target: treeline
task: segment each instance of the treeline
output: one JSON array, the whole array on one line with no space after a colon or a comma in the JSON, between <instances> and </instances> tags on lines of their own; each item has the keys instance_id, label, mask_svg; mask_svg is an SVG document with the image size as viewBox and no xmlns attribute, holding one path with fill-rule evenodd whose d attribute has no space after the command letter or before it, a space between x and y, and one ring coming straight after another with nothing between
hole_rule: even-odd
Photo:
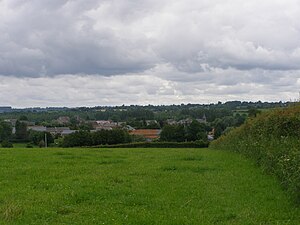
<instances>
[{"instance_id":1,"label":"treeline","mask_svg":"<svg viewBox=\"0 0 300 225\"><path fill-rule=\"evenodd\" d=\"M95 146L98 148L207 148L209 144L207 141L196 141L192 142L135 142L131 143L119 144L104 146Z\"/></svg>"},{"instance_id":2,"label":"treeline","mask_svg":"<svg viewBox=\"0 0 300 225\"><path fill-rule=\"evenodd\" d=\"M154 142L134 142L134 137L130 135L127 131L119 129L114 129L112 130L101 130L96 132L80 131L69 135L60 140L60 147L87 147L94 146L99 147L122 148L148 147L159 148L179 148L177 147L186 148L199 148L208 147L208 140L186 141L179 142L177 141L170 141L162 139L158 140Z\"/></svg>"},{"instance_id":3,"label":"treeline","mask_svg":"<svg viewBox=\"0 0 300 225\"><path fill-rule=\"evenodd\" d=\"M11 124L7 122L3 121L0 121L0 142L3 148L4 147L13 147L12 143L25 143L30 143L33 145L37 145L41 147L45 147L45 141L49 144L55 143L54 142L54 136L48 132L40 132L31 130L27 131L27 124L18 120L19 121L16 121L15 129L15 133L13 134L12 132L13 128Z\"/></svg>"},{"instance_id":4,"label":"treeline","mask_svg":"<svg viewBox=\"0 0 300 225\"><path fill-rule=\"evenodd\" d=\"M102 107L96 107L90 108L86 107L74 108L64 108L56 111L52 109L48 111L30 109L19 110L6 113L0 113L0 119L16 119L25 116L29 121L33 121L40 125L51 126L54 121L61 116L67 116L71 119L70 124L73 125L76 123L76 118L79 117L84 120L105 120L122 121L132 123L144 120L152 120L163 121L167 119L172 119L179 120L188 117L196 119L201 118L205 114L208 122L212 122L216 119L232 115L235 110L261 109L279 107L285 107L293 103L288 103L276 102L272 103L264 102L252 102L230 101L231 102L212 104L192 104L170 105L161 105L157 106L151 105L142 106L132 105L128 106ZM53 126L59 126L59 124L53 124Z\"/></svg>"},{"instance_id":5,"label":"treeline","mask_svg":"<svg viewBox=\"0 0 300 225\"><path fill-rule=\"evenodd\" d=\"M67 147L86 146L107 145L119 144L124 143L128 143L132 141L131 137L127 131L126 130L118 129L115 129L111 130L102 130L95 132L83 131L79 131L69 135L61 139L60 146L63 147Z\"/></svg>"},{"instance_id":6,"label":"treeline","mask_svg":"<svg viewBox=\"0 0 300 225\"><path fill-rule=\"evenodd\" d=\"M160 135L160 139L161 141L172 142L182 142L189 141L187 142L199 140L207 141L207 133L211 128L205 124L203 123L199 123L198 121L194 120L193 120L191 124L185 125L165 125L162 130Z\"/></svg>"},{"instance_id":7,"label":"treeline","mask_svg":"<svg viewBox=\"0 0 300 225\"><path fill-rule=\"evenodd\" d=\"M245 155L253 159L266 171L277 176L284 188L286 188L292 195L300 205L300 106L283 109L272 110L258 114L247 120L246 123L238 128L232 130L228 133L212 143L211 148L235 151Z\"/></svg>"}]
</instances>

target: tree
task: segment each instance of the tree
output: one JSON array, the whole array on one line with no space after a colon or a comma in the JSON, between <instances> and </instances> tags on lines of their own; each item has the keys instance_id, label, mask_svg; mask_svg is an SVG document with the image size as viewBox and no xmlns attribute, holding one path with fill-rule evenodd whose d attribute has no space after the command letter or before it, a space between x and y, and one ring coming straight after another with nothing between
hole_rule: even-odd
<instances>
[{"instance_id":1,"label":"tree","mask_svg":"<svg viewBox=\"0 0 300 225\"><path fill-rule=\"evenodd\" d=\"M45 147L45 142L42 140L41 140L38 145L40 148L41 148Z\"/></svg>"},{"instance_id":2,"label":"tree","mask_svg":"<svg viewBox=\"0 0 300 225\"><path fill-rule=\"evenodd\" d=\"M52 133L46 132L42 132L30 130L29 133L29 140L36 145L39 145L40 141L44 141L45 139L45 134L47 139L47 144L49 144L54 143L54 139L52 135L50 134Z\"/></svg>"},{"instance_id":3,"label":"tree","mask_svg":"<svg viewBox=\"0 0 300 225\"><path fill-rule=\"evenodd\" d=\"M111 130L102 130L92 133L91 133L87 131L80 131L69 135L63 138L62 145L64 147L87 146L98 145L110 144L108 145L114 144L118 144L131 142L131 138L127 131L120 129L115 129Z\"/></svg>"},{"instance_id":4,"label":"tree","mask_svg":"<svg viewBox=\"0 0 300 225\"><path fill-rule=\"evenodd\" d=\"M27 128L27 124L23 122L21 122L18 120L17 119L15 127L16 131L16 138L19 139L23 140L27 139L28 135Z\"/></svg>"},{"instance_id":5,"label":"tree","mask_svg":"<svg viewBox=\"0 0 300 225\"><path fill-rule=\"evenodd\" d=\"M162 130L160 136L160 140L163 141L177 142L181 142L185 141L185 133L184 126L182 125L165 125Z\"/></svg>"},{"instance_id":6,"label":"tree","mask_svg":"<svg viewBox=\"0 0 300 225\"><path fill-rule=\"evenodd\" d=\"M93 141L93 145L113 144L118 144L131 142L131 138L127 131L120 129L115 129L111 130L101 130L91 134L92 136Z\"/></svg>"},{"instance_id":7,"label":"tree","mask_svg":"<svg viewBox=\"0 0 300 225\"><path fill-rule=\"evenodd\" d=\"M67 135L69 136L64 137L62 145L63 147L67 147L84 146L89 146L93 145L93 141L90 132L86 131L79 131L72 134Z\"/></svg>"},{"instance_id":8,"label":"tree","mask_svg":"<svg viewBox=\"0 0 300 225\"><path fill-rule=\"evenodd\" d=\"M8 140L11 137L12 133L12 128L10 124L3 121L1 121L0 124L0 141Z\"/></svg>"},{"instance_id":9,"label":"tree","mask_svg":"<svg viewBox=\"0 0 300 225\"><path fill-rule=\"evenodd\" d=\"M28 117L25 115L21 115L19 118L20 121L28 121Z\"/></svg>"},{"instance_id":10,"label":"tree","mask_svg":"<svg viewBox=\"0 0 300 225\"><path fill-rule=\"evenodd\" d=\"M186 135L187 141L192 141L201 140L199 139L205 140L207 139L206 130L206 126L204 124L197 122L199 121L193 120L191 124L187 126L186 132L188 133Z\"/></svg>"},{"instance_id":11,"label":"tree","mask_svg":"<svg viewBox=\"0 0 300 225\"><path fill-rule=\"evenodd\" d=\"M249 109L248 112L248 116L251 117L256 117L257 115L257 114L261 113L261 111L257 109L253 108L251 109Z\"/></svg>"},{"instance_id":12,"label":"tree","mask_svg":"<svg viewBox=\"0 0 300 225\"><path fill-rule=\"evenodd\" d=\"M4 148L13 148L13 144L10 142L6 140L4 140L3 142L2 140L1 146Z\"/></svg>"}]
</instances>

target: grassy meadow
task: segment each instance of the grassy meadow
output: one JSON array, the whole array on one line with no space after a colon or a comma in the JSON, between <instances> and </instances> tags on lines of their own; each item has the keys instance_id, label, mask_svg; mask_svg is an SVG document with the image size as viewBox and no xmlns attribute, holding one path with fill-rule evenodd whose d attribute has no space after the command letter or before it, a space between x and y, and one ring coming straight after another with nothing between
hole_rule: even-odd
<instances>
[{"instance_id":1,"label":"grassy meadow","mask_svg":"<svg viewBox=\"0 0 300 225\"><path fill-rule=\"evenodd\" d=\"M198 224L299 224L300 218L300 210L282 189L275 178L266 175L251 161L238 154L230 152L206 149L99 149L79 148L61 149L57 148L39 149L12 148L14 149L0 149L0 224L130 224Z\"/></svg>"}]
</instances>

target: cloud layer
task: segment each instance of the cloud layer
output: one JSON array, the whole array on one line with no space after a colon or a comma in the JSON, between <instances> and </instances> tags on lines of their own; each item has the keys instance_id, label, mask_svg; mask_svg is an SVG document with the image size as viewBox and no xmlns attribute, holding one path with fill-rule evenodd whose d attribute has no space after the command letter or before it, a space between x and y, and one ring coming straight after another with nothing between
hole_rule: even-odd
<instances>
[{"instance_id":1,"label":"cloud layer","mask_svg":"<svg viewBox=\"0 0 300 225\"><path fill-rule=\"evenodd\" d=\"M0 102L22 106L39 105L65 105L69 106L134 103L145 104L162 104L188 102L210 102L220 100L288 100L296 97L300 87L300 2L296 0L267 0L246 2L239 0L175 0L130 0L34 0L30 1L14 0L0 0L0 89ZM15 85L21 85L16 92L10 91ZM20 96L25 96L26 100L19 101Z\"/></svg>"}]
</instances>

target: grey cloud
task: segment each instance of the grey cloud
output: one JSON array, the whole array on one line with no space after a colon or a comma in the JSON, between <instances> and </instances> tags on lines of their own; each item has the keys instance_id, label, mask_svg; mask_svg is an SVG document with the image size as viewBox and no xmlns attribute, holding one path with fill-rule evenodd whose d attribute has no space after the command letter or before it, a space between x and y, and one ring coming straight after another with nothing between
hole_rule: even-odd
<instances>
[{"instance_id":1,"label":"grey cloud","mask_svg":"<svg viewBox=\"0 0 300 225\"><path fill-rule=\"evenodd\" d=\"M160 64L167 63L171 64L180 71L192 74L204 71L203 65L224 69L233 68L246 71L254 69L277 70L295 70L300 69L300 29L299 25L300 3L295 0L289 0L284 2L267 0L262 2L254 1L243 3L237 0L227 1L197 1L193 0L181 1L174 1L166 0L162 1L86 0L69 1L53 0L39 1L1 0L0 5L0 21L1 43L0 50L0 74L5 75L38 77L43 75L80 74L116 75L132 73L141 73Z\"/></svg>"},{"instance_id":2,"label":"grey cloud","mask_svg":"<svg viewBox=\"0 0 300 225\"><path fill-rule=\"evenodd\" d=\"M246 100L292 100L300 88L300 4L298 0L231 1L217 0L187 0L183 1L165 0L46 0L42 1L0 0L0 101L7 104L29 106L65 105L70 106L108 104L166 104L196 102L205 102L241 99Z\"/></svg>"},{"instance_id":3,"label":"grey cloud","mask_svg":"<svg viewBox=\"0 0 300 225\"><path fill-rule=\"evenodd\" d=\"M300 71L286 72L275 79L270 79L274 74L266 74L264 80L259 83L255 81L249 76L242 80L238 70L234 75L233 68L229 74L233 74L232 77L222 78L222 75L218 73L211 75L209 80L201 79L196 79L192 82L172 81L167 78L163 78L159 77L154 74L142 75L124 75L104 77L103 76L79 75L61 75L53 77L46 77L21 79L14 77L0 76L0 103L20 107L43 106L82 106L136 104L169 104L192 103L205 103L221 101L237 100L257 101L255 100L270 101L286 101L297 98L300 87Z\"/></svg>"},{"instance_id":4,"label":"grey cloud","mask_svg":"<svg viewBox=\"0 0 300 225\"><path fill-rule=\"evenodd\" d=\"M154 52L148 48L147 40L137 37L126 36L124 26L120 20L115 26L112 20L106 21L105 15L110 12L99 12L99 16L89 15L92 11L100 8L101 4L110 4L109 2L95 1L42 1L32 1L18 5L19 1L14 1L7 6L6 1L2 1L0 10L4 12L3 21L0 25L0 32L5 35L1 38L2 46L0 52L0 74L4 75L27 76L37 77L44 73L48 75L71 74L77 74L81 73L106 75L121 74L129 72L136 72L145 70L153 65L156 57Z\"/></svg>"}]
</instances>

